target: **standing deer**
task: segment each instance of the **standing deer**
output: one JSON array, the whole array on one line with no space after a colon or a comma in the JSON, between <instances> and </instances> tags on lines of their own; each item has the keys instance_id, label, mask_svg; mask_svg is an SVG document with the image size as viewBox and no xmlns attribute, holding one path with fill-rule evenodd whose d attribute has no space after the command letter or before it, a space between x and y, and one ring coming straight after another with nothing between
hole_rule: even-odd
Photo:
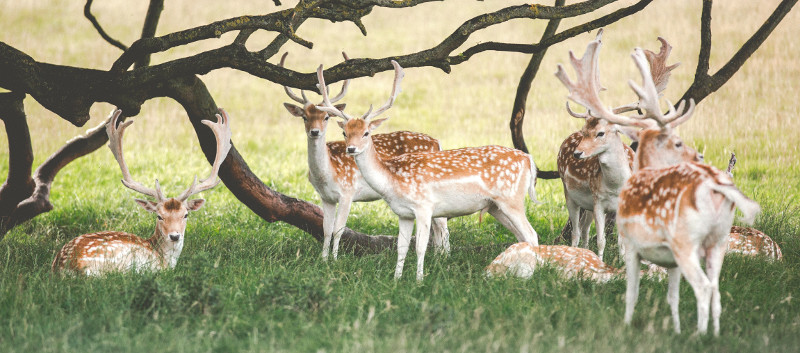
<instances>
[{"instance_id":1,"label":"standing deer","mask_svg":"<svg viewBox=\"0 0 800 353\"><path fill-rule=\"evenodd\" d=\"M231 135L228 116L224 110L219 109L220 114L216 114L218 123L203 119L202 123L210 127L216 136L216 155L211 172L207 178L198 181L196 176L191 186L175 198L165 198L156 179L155 189L151 189L132 179L124 159L122 149L122 139L124 131L134 121L128 121L117 125L122 111L118 109L112 112L106 128L109 139L109 146L120 167L123 177L122 182L126 187L155 199L155 201L135 199L137 203L146 210L157 215L156 227L152 236L146 240L132 234L116 231L106 231L82 235L68 242L55 257L52 266L54 272L66 271L91 276L117 271L137 271L148 270L155 271L175 267L184 245L184 235L189 211L196 211L204 205L205 199L188 200L191 196L214 187L218 184L217 175L221 164L226 157L231 147L230 139Z\"/></svg>"},{"instance_id":2,"label":"standing deer","mask_svg":"<svg viewBox=\"0 0 800 353\"><path fill-rule=\"evenodd\" d=\"M525 242L512 245L499 255L492 262L485 270L487 277L510 275L523 278L530 278L538 267L545 265L553 267L558 270L567 278L585 278L599 283L603 283L623 274L623 270L612 267L603 262L600 257L588 249L559 245L543 245L535 246ZM651 264L648 269L641 271L642 275L647 275L660 280L662 276L661 269Z\"/></svg>"},{"instance_id":3,"label":"standing deer","mask_svg":"<svg viewBox=\"0 0 800 353\"><path fill-rule=\"evenodd\" d=\"M398 260L395 271L395 278L400 278L415 222L416 226L417 281L423 280L424 257L429 237L429 226L432 217L453 217L466 215L481 211L487 211L514 234L518 240L538 245L538 236L526 218L524 199L526 190L535 201L535 190L536 168L531 156L517 150L499 146L489 146L433 152L411 153L392 158L382 158L377 152L372 133L387 118L372 120L391 107L399 91L404 72L397 62L392 61L395 71L392 94L385 105L373 112L372 107L360 118L353 118L335 107L329 100L325 87L322 66L318 68L319 87L323 97L323 106L317 108L344 119L338 122L344 131L347 153L353 157L366 182L384 199L399 218Z\"/></svg>"},{"instance_id":4,"label":"standing deer","mask_svg":"<svg viewBox=\"0 0 800 353\"><path fill-rule=\"evenodd\" d=\"M641 128L633 173L622 189L617 216L617 224L625 249L624 255L627 275L626 308L624 322L630 324L638 294L640 274L638 269L642 258L668 269L669 284L667 300L670 304L675 332L680 332L678 309L680 279L683 274L691 285L697 298L698 316L698 333L707 332L710 304L715 336L719 334L719 319L721 308L718 282L735 208L739 208L744 213L744 222L751 222L760 210L759 205L736 188L729 176L713 167L697 162L683 162L698 157L697 152L687 147L673 131L675 127L689 119L694 109L694 101L690 100L689 107L684 111L684 101L676 109L672 105L666 115L660 110L658 93L644 52L638 47L632 56L643 78L643 86L630 82L631 87L639 97L639 107L645 110L643 114L632 117L616 114L604 106L598 96L597 74L590 75L589 80L575 89L570 88L570 99L586 107L596 116L616 124ZM600 42L592 41L587 49L589 58L595 58ZM699 261L705 257L706 267L705 273ZM592 70L596 70L596 65L587 65Z\"/></svg>"},{"instance_id":5,"label":"standing deer","mask_svg":"<svg viewBox=\"0 0 800 353\"><path fill-rule=\"evenodd\" d=\"M344 141L325 142L325 136L329 115L308 99L302 90L300 98L287 86L283 87L289 98L303 105L301 107L288 103L284 103L285 108L294 116L304 119L308 148L309 180L322 200L324 238L322 256L327 259L332 242L332 258L337 259L340 240L346 224L352 202L368 202L380 199L380 195L371 188L363 178L352 157L346 155ZM424 134L405 131L399 131L386 134L376 134L373 139L378 154L385 158L389 158L413 152L440 151L438 140ZM434 247L441 252L449 252L449 235L446 218L438 218L433 221ZM346 94L350 81L346 79L339 94L330 99L331 103L341 100ZM280 65L282 68L288 52L281 57ZM345 104L334 105L338 110L344 110ZM348 60L347 55L343 52L344 59Z\"/></svg>"},{"instance_id":6,"label":"standing deer","mask_svg":"<svg viewBox=\"0 0 800 353\"><path fill-rule=\"evenodd\" d=\"M572 246L577 247L582 238L584 247L588 247L591 218L586 215L593 215L597 236L598 257L603 258L606 241L606 215L615 213L618 206L619 194L625 182L631 176L634 159L634 151L620 139L620 131L636 140L635 135L638 131L622 127L591 115L591 111L581 115L573 112L567 103L567 110L572 117L586 120L584 126L578 131L570 135L562 144L558 154L557 165L564 189L566 203L572 228ZM678 64L666 66L666 59L672 48L663 38L659 38L662 45L659 54L646 51L652 72L658 72L656 84L659 95L665 89L671 72ZM583 86L597 74L592 68L597 66L598 54L591 58L588 51L580 61L570 52L571 63L578 74L576 86ZM555 75L569 88L571 84L564 70L560 69ZM617 114L636 109L637 103L612 109ZM598 43L598 52L601 45L602 28L595 39ZM594 80L600 91L599 80ZM583 210L589 211L581 217ZM570 91L578 88L571 86Z\"/></svg>"}]
</instances>

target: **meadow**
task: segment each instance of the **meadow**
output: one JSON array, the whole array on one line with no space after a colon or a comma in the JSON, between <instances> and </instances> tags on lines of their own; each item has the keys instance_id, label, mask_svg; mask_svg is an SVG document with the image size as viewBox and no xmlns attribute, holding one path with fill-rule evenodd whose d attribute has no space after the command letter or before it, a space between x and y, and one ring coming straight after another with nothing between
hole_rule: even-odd
<instances>
[{"instance_id":1,"label":"meadow","mask_svg":"<svg viewBox=\"0 0 800 353\"><path fill-rule=\"evenodd\" d=\"M413 278L414 255L410 255L402 280L393 280L396 251L361 257L345 254L333 263L320 260L321 245L306 233L283 223L265 223L234 198L223 185L202 194L207 206L190 216L184 250L176 269L159 273L115 274L100 278L62 278L51 275L50 262L63 244L80 234L110 229L150 236L156 219L132 202L138 195L120 185L120 171L107 147L72 163L56 177L51 199L56 209L14 229L0 243L0 352L183 351L192 352L271 351L535 351L652 352L675 351L796 351L800 343L800 240L800 142L797 95L800 90L800 46L795 37L800 24L800 10L795 9L728 83L699 104L693 118L677 130L684 140L704 154L707 162L723 169L732 151L739 160L733 178L741 190L763 206L754 226L772 236L783 249L784 261L726 256L720 283L722 295L721 337L696 337L696 301L687 282L681 283L682 334L673 334L665 283L644 279L632 327L623 326L625 279L601 285L581 280L566 280L548 268L528 280L484 278L483 268L515 238L491 217L471 216L450 220L452 251L449 256L427 255L425 280L418 285ZM491 52L477 55L448 74L433 68L407 68L403 89L380 131L413 130L436 136L445 148L511 143L508 122L518 80L529 59L529 55ZM201 76L220 106L230 112L234 144L252 169L271 189L319 204L319 199L306 179L306 143L301 119L290 116L281 103L290 101L280 86L232 70L220 70ZM352 57L379 57L421 50L435 45L461 23L478 14L512 5L506 2L447 1L401 10L376 9L363 20L369 32L365 38L353 24L308 20L297 34L315 43L313 51L289 42L287 67L305 72L340 62L342 49ZM665 37L674 47L669 63L679 62L664 96L676 101L692 81L699 47L698 29L701 1L656 1L641 12L606 28L600 62L601 81L608 89L602 96L609 105L626 104L635 98L626 80L639 77L629 55L636 46L658 50L657 36ZM43 62L107 70L121 52L101 39L82 15L83 2L31 1L2 2L0 39ZM184 111L172 100L155 99L146 103L125 136L126 156L135 179L149 184L158 177L167 194L174 194L209 170ZM539 168L553 171L559 144L582 124L565 113L566 90L553 75L557 63L566 63L569 49L580 55L595 33L587 33L550 48L530 93L524 130L528 146ZM717 1L714 5L712 72L719 68L761 24L778 2ZM184 0L167 2L157 34L163 34L243 14L261 14L277 10L271 1L198 2ZM96 103L89 123L77 129L27 97L25 103L37 165L69 139L102 122L113 107ZM536 190L543 205L528 204L528 217L545 245L553 242L567 218L561 182L540 180ZM93 11L110 34L128 45L139 36L147 4L109 1L94 4ZM397 234L397 219L383 202L354 205L347 226L368 234ZM364 112L370 104L382 104L391 90L392 72L354 80L345 101L350 112ZM517 20L476 33L466 45L490 40L525 43L537 42L546 23ZM177 49L152 57L154 64L232 42L235 33ZM610 264L620 266L614 236L605 253ZM251 49L270 42L274 34L257 34ZM0 175L7 174L8 152L0 147ZM341 130L331 123L326 134L329 140L341 138ZM562 21L562 30L587 20L586 16ZM0 146L7 146L6 135L1 134Z\"/></svg>"}]
</instances>

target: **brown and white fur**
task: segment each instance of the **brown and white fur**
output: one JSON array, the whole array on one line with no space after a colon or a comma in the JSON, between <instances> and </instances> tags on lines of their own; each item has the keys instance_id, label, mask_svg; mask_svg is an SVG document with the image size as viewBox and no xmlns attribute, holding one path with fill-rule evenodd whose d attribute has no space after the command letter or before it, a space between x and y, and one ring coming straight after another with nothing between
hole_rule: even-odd
<instances>
[{"instance_id":1,"label":"brown and white fur","mask_svg":"<svg viewBox=\"0 0 800 353\"><path fill-rule=\"evenodd\" d=\"M352 157L346 154L344 141L325 142L329 114L321 110L307 98L304 91L299 98L288 86L284 86L285 91L290 98L303 105L302 107L288 103L284 103L285 108L294 116L304 119L308 150L308 178L321 199L323 214L323 230L324 236L322 257L327 259L330 250L335 260L338 256L338 248L349 214L352 202L368 202L378 200L382 197L365 182ZM376 134L373 138L377 153L383 158L389 158L408 153L434 151L440 151L439 142L430 136L416 132L399 131L385 134ZM438 218L433 221L433 246L441 252L449 252L449 235L446 218ZM337 96L330 99L331 103L341 100L345 96L350 80L346 80L341 91ZM337 104L336 109L344 110L345 104ZM288 52L281 57L281 68ZM347 56L343 53L345 60Z\"/></svg>"},{"instance_id":2,"label":"brown and white fur","mask_svg":"<svg viewBox=\"0 0 800 353\"><path fill-rule=\"evenodd\" d=\"M684 276L693 288L697 299L698 315L698 332L702 334L707 331L710 306L715 336L719 334L719 320L721 309L718 280L736 207L743 211L745 222L751 222L760 210L759 206L736 188L729 176L713 167L696 162L684 162L689 154L697 155L696 151L688 149L673 132L674 127L690 118L694 108L693 99L685 113L683 102L664 116L659 105L659 99L644 51L636 48L633 58L643 78L643 87L629 83L640 99L639 105L646 113L631 117L613 113L600 102L594 81L578 90L571 89L570 98L589 109L595 115L616 124L641 128L633 175L629 178L620 195L617 223L625 249L627 280L625 323L630 324L638 297L640 260L644 259L668 269L669 285L667 300L670 304L675 331L680 332L678 310L680 277ZM600 42L592 41L587 49L589 58L596 56ZM699 263L704 257L706 264L705 272Z\"/></svg>"},{"instance_id":3,"label":"brown and white fur","mask_svg":"<svg viewBox=\"0 0 800 353\"><path fill-rule=\"evenodd\" d=\"M512 245L494 259L491 264L486 267L485 272L488 277L508 275L524 278L530 278L539 266L550 266L557 269L567 278L582 278L591 280L599 283L603 283L622 275L624 271L608 265L597 255L588 249L559 245L543 245L535 246L525 242ZM659 268L655 266L649 266L648 270L642 271L642 275L646 275L660 280L662 276Z\"/></svg>"},{"instance_id":4,"label":"brown and white fur","mask_svg":"<svg viewBox=\"0 0 800 353\"><path fill-rule=\"evenodd\" d=\"M770 260L780 261L783 257L781 249L773 239L761 231L751 227L747 227L733 226L730 230L727 253L741 254L747 256L762 256Z\"/></svg>"},{"instance_id":5,"label":"brown and white fur","mask_svg":"<svg viewBox=\"0 0 800 353\"><path fill-rule=\"evenodd\" d=\"M394 89L387 103L373 113L371 109L361 118L352 118L328 103L321 66L318 70L318 77L323 95L324 110L345 120L338 123L344 130L348 154L352 155L365 180L384 199L399 218L398 259L394 277L400 279L415 220L417 225L416 240L417 265L416 280L422 281L424 257L428 241L431 217L456 217L486 210L514 234L518 240L538 244L538 236L526 218L524 198L526 190L535 201L535 188L536 168L530 155L507 147L491 146L409 154L383 160L377 153L371 134L385 119L371 119L390 108L398 92L403 75L402 69L397 62L391 61L395 68Z\"/></svg>"},{"instance_id":6,"label":"brown and white fur","mask_svg":"<svg viewBox=\"0 0 800 353\"><path fill-rule=\"evenodd\" d=\"M116 109L105 126L110 140L109 146L118 162L123 175L122 183L128 188L157 199L154 201L136 199L137 203L146 210L157 215L156 227L151 237L144 239L132 234L116 231L106 231L82 235L68 242L58 253L52 263L52 270L57 273L64 272L93 276L100 275L110 272L143 271L155 271L175 267L183 248L188 215L189 211L195 211L202 207L206 200L200 199L188 200L191 195L213 188L220 182L216 179L219 168L231 147L230 140L231 135L227 114L221 109L217 115L218 123L207 120L202 121L213 130L217 139L217 153L210 176L198 182L196 176L191 186L176 198L165 198L156 179L155 189L148 188L132 179L124 160L122 152L122 138L124 131L133 121L128 121L117 126L121 111Z\"/></svg>"}]
</instances>

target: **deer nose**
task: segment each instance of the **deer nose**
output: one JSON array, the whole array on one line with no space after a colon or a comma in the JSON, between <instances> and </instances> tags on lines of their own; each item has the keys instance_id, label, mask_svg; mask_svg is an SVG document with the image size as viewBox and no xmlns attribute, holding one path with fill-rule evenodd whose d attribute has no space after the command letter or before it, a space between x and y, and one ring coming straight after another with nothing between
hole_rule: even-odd
<instances>
[{"instance_id":1,"label":"deer nose","mask_svg":"<svg viewBox=\"0 0 800 353\"><path fill-rule=\"evenodd\" d=\"M310 136L315 137L319 137L320 135L320 130L318 129L313 129L309 131Z\"/></svg>"},{"instance_id":2,"label":"deer nose","mask_svg":"<svg viewBox=\"0 0 800 353\"><path fill-rule=\"evenodd\" d=\"M171 233L168 235L170 239L171 240L175 242L179 240L181 235L180 233Z\"/></svg>"},{"instance_id":3,"label":"deer nose","mask_svg":"<svg viewBox=\"0 0 800 353\"><path fill-rule=\"evenodd\" d=\"M583 152L579 151L575 151L573 154L574 157L578 159L582 159L581 158L583 154Z\"/></svg>"},{"instance_id":4,"label":"deer nose","mask_svg":"<svg viewBox=\"0 0 800 353\"><path fill-rule=\"evenodd\" d=\"M356 147L352 146L348 146L347 149L347 153L350 153L351 154L356 152Z\"/></svg>"}]
</instances>

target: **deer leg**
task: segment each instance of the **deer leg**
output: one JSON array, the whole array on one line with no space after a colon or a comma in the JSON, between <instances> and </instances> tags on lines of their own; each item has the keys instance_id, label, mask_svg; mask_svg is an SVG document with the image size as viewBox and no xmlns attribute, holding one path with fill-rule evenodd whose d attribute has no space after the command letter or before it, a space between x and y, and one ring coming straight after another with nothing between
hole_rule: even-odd
<instances>
[{"instance_id":1,"label":"deer leg","mask_svg":"<svg viewBox=\"0 0 800 353\"><path fill-rule=\"evenodd\" d=\"M400 218L399 221L398 248L398 258L395 271L395 279L399 279L402 275L403 268L406 256L410 245L411 235L414 225L414 219L406 219Z\"/></svg>"},{"instance_id":2,"label":"deer leg","mask_svg":"<svg viewBox=\"0 0 800 353\"><path fill-rule=\"evenodd\" d=\"M567 203L566 203L569 215L569 219L572 225L572 247L578 247L581 239L581 231L582 225L580 222L580 218L581 210L578 205L574 203L571 199L567 198Z\"/></svg>"},{"instance_id":3,"label":"deer leg","mask_svg":"<svg viewBox=\"0 0 800 353\"><path fill-rule=\"evenodd\" d=\"M582 236L582 248L589 248L590 232L590 228L591 224L594 219L594 215L593 211L585 210L581 210L580 215L580 229Z\"/></svg>"},{"instance_id":4,"label":"deer leg","mask_svg":"<svg viewBox=\"0 0 800 353\"><path fill-rule=\"evenodd\" d=\"M597 253L601 260L603 260L604 251L606 243L605 226L605 212L598 201L595 205L594 212L594 218L597 236ZM588 231L585 233L588 235Z\"/></svg>"},{"instance_id":5,"label":"deer leg","mask_svg":"<svg viewBox=\"0 0 800 353\"><path fill-rule=\"evenodd\" d=\"M333 246L332 250L334 259L337 259L338 255L338 249L341 237L345 229L347 220L349 215L352 202L352 197L341 197L338 208L336 212L336 216L334 228L333 241Z\"/></svg>"},{"instance_id":6,"label":"deer leg","mask_svg":"<svg viewBox=\"0 0 800 353\"><path fill-rule=\"evenodd\" d=\"M709 306L712 294L712 285L701 267L697 253L698 248L694 247L687 249L677 249L673 246L675 259L683 275L692 287L694 291L697 301L698 315L698 333L703 334L707 332L709 313Z\"/></svg>"},{"instance_id":7,"label":"deer leg","mask_svg":"<svg viewBox=\"0 0 800 353\"><path fill-rule=\"evenodd\" d=\"M522 209L510 207L504 204L498 204L490 208L488 212L513 233L519 242L527 242L535 246L538 246L538 235L530 224L524 212L524 206Z\"/></svg>"},{"instance_id":8,"label":"deer leg","mask_svg":"<svg viewBox=\"0 0 800 353\"><path fill-rule=\"evenodd\" d=\"M334 227L334 221L336 217L336 204L323 201L322 200L323 219L323 233L324 237L322 255L323 259L327 259L330 252L332 235Z\"/></svg>"},{"instance_id":9,"label":"deer leg","mask_svg":"<svg viewBox=\"0 0 800 353\"><path fill-rule=\"evenodd\" d=\"M639 269L640 263L640 258L637 252L633 251L629 251L625 257L626 275L627 279L626 300L626 308L624 316L624 323L628 325L631 323L635 305L638 299L638 295L640 278L640 273Z\"/></svg>"},{"instance_id":10,"label":"deer leg","mask_svg":"<svg viewBox=\"0 0 800 353\"><path fill-rule=\"evenodd\" d=\"M431 231L433 235L433 239L434 247L438 253L443 254L448 254L450 251L449 235L449 230L447 225L447 221L448 221L446 217L441 217L439 218L434 218L431 227Z\"/></svg>"},{"instance_id":11,"label":"deer leg","mask_svg":"<svg viewBox=\"0 0 800 353\"><path fill-rule=\"evenodd\" d=\"M727 242L723 242L722 244L718 244L707 252L706 261L706 272L711 284L712 291L711 300L711 313L714 332L715 337L719 335L719 319L721 312L721 301L719 289L719 277L727 246Z\"/></svg>"},{"instance_id":12,"label":"deer leg","mask_svg":"<svg viewBox=\"0 0 800 353\"><path fill-rule=\"evenodd\" d=\"M679 294L681 275L680 268L676 267L675 268L667 269L668 275L668 289L667 300L671 309L671 314L673 321L674 329L676 333L681 333L679 314Z\"/></svg>"},{"instance_id":13,"label":"deer leg","mask_svg":"<svg viewBox=\"0 0 800 353\"><path fill-rule=\"evenodd\" d=\"M424 274L424 260L429 240L431 220L431 213L427 212L418 212L416 214L416 244L417 266L416 279L419 283L423 280Z\"/></svg>"}]
</instances>

